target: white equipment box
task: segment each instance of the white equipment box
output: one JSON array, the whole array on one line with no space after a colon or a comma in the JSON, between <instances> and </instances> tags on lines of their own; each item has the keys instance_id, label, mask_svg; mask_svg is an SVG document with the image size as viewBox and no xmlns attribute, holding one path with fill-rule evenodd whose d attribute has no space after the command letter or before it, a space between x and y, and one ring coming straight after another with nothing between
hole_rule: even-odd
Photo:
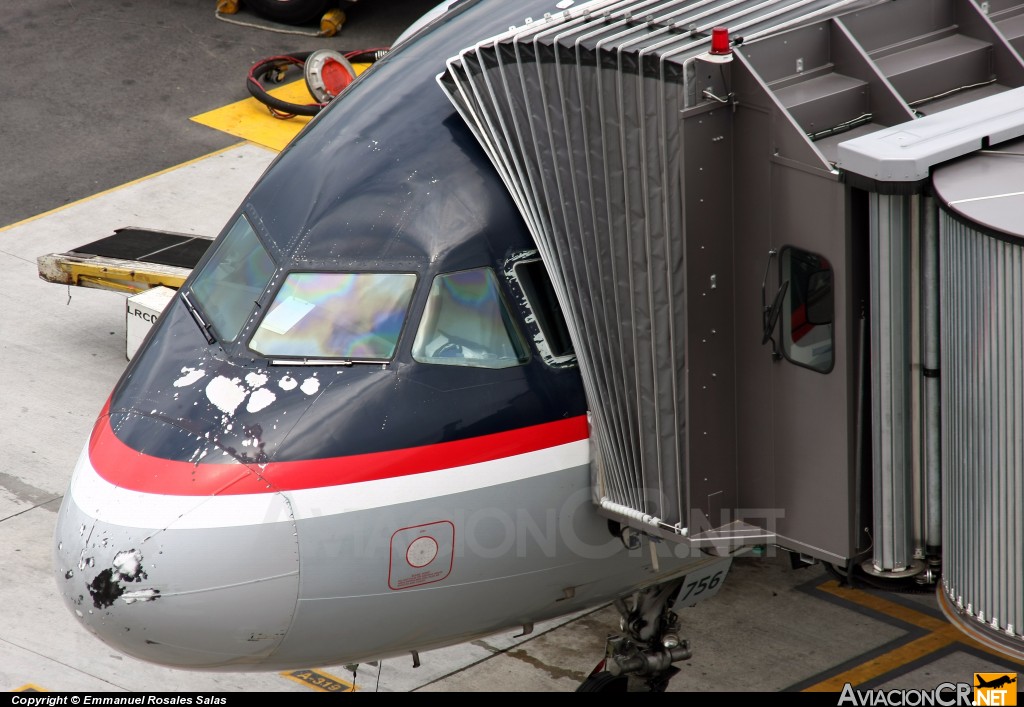
<instances>
[{"instance_id":1,"label":"white equipment box","mask_svg":"<svg viewBox=\"0 0 1024 707\"><path fill-rule=\"evenodd\" d=\"M126 303L126 355L129 360L133 357L145 337L176 293L175 289L162 286L157 286L127 298Z\"/></svg>"}]
</instances>

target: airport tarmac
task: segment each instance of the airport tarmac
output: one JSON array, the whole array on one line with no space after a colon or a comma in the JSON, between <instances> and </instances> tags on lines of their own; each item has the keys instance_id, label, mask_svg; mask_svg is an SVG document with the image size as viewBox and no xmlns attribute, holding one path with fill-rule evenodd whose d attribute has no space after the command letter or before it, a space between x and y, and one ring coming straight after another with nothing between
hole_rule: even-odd
<instances>
[{"instance_id":1,"label":"airport tarmac","mask_svg":"<svg viewBox=\"0 0 1024 707\"><path fill-rule=\"evenodd\" d=\"M289 673L201 673L164 669L117 654L88 634L65 608L57 592L51 561L56 510L96 415L127 363L125 294L105 290L55 285L38 278L37 257L67 251L127 226L211 236L217 234L257 178L302 123L275 120L236 87L219 104L208 90L193 112L140 121L118 145L116 129L85 127L70 157L61 162L40 134L34 158L31 140L16 141L5 131L13 155L32 164L15 175L17 160L0 168L5 197L0 228L0 361L6 373L0 387L0 426L5 452L0 459L0 663L0 689L7 691L212 693L373 691L392 692L566 692L574 690L602 656L606 636L617 631L618 615L610 605L538 625L526 636L516 629L466 644L419 654L417 667L411 655L360 666L315 666ZM683 612L682 619L694 653L668 687L675 692L839 691L848 683L860 689L932 689L942 682L968 683L976 672L1022 673L1023 664L975 643L944 619L932 593L895 593L843 586L820 565L792 566L787 552L767 550L737 558L718 596ZM275 35L257 50L259 30L224 25L212 16L214 3L195 1L191 19L220 37L202 47L212 55L236 30L247 35L241 65L296 41ZM401 31L401 24L374 25L380 36L350 34L355 47L387 41ZM97 139L109 140L112 166L94 170ZM116 21L141 26L140 8L127 3ZM167 146L145 155L145 145L157 145L165 134ZM220 69L227 86L232 72ZM45 4L34 16L45 18ZM48 163L57 175L48 180Z\"/></svg>"}]
</instances>

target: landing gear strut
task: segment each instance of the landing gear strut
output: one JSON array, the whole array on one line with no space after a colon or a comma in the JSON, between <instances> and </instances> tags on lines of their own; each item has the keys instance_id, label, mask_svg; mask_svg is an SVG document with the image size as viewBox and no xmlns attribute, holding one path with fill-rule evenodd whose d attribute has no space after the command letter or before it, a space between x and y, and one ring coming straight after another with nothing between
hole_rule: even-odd
<instances>
[{"instance_id":1,"label":"landing gear strut","mask_svg":"<svg viewBox=\"0 0 1024 707\"><path fill-rule=\"evenodd\" d=\"M615 605L621 615L620 626L623 635L609 637L604 658L586 680L577 688L577 692L664 692L670 680L679 670L673 663L691 658L689 643L679 637L679 619L672 606L685 580L681 578L636 592L628 602L622 599L616 600Z\"/></svg>"}]
</instances>

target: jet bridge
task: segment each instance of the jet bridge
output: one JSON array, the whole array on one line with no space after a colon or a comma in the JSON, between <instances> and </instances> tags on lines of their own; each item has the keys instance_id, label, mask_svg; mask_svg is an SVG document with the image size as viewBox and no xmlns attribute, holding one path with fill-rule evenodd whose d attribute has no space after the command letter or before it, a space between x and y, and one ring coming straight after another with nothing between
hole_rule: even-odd
<instances>
[{"instance_id":1,"label":"jet bridge","mask_svg":"<svg viewBox=\"0 0 1024 707\"><path fill-rule=\"evenodd\" d=\"M1024 647L1023 563L1024 457L1020 454L1024 415L1022 235L1020 138L1024 133L1024 2L943 0L832 1L596 0L511 28L452 57L438 80L497 167L530 227L567 319L591 408L596 446L594 498L610 519L684 545L728 552L741 545L768 543L885 581L941 582L949 615L985 639L1018 654Z\"/></svg>"}]
</instances>

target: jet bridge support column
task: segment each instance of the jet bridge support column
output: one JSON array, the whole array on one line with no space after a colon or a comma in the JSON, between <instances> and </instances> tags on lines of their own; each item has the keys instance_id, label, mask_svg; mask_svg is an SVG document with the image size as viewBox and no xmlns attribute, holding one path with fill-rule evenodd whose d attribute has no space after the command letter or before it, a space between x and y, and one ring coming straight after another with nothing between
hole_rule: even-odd
<instances>
[{"instance_id":1,"label":"jet bridge support column","mask_svg":"<svg viewBox=\"0 0 1024 707\"><path fill-rule=\"evenodd\" d=\"M870 198L870 286L872 438L873 472L873 557L870 564L877 573L903 573L911 567L913 556L911 529L912 475L910 358L911 354L910 250L912 219L910 197L871 193Z\"/></svg>"},{"instance_id":2,"label":"jet bridge support column","mask_svg":"<svg viewBox=\"0 0 1024 707\"><path fill-rule=\"evenodd\" d=\"M927 557L937 562L941 551L941 503L940 398L939 259L938 210L935 198L925 195L921 200L921 276L922 364L922 436L922 459L924 483L924 544Z\"/></svg>"},{"instance_id":3,"label":"jet bridge support column","mask_svg":"<svg viewBox=\"0 0 1024 707\"><path fill-rule=\"evenodd\" d=\"M1024 447L1021 443L1024 415L1024 364L1021 359L1024 325L1020 294L1024 288L1024 237L1019 214L1024 185L1021 151L1024 140L1024 87L1018 87L838 144L838 163L848 185L873 193L920 194L922 361L922 480L924 511L919 526L930 563L941 559L940 606L947 617L974 639L1018 659L1024 655L1024 581L1019 570L1024 564L1024 516L1020 512L1024 486ZM895 538L902 538L905 515L892 503L894 492L906 489L895 470L877 464L894 457L896 424L886 403L903 397L890 366L893 351L902 351L907 328L899 319L899 290L888 277L899 271L896 262L905 251L892 235L901 221L893 206L901 197L872 197L871 255L873 364L887 366L873 372L873 417L876 499L891 505L875 508L875 568L896 567ZM925 583L938 580L931 568L914 578Z\"/></svg>"}]
</instances>

